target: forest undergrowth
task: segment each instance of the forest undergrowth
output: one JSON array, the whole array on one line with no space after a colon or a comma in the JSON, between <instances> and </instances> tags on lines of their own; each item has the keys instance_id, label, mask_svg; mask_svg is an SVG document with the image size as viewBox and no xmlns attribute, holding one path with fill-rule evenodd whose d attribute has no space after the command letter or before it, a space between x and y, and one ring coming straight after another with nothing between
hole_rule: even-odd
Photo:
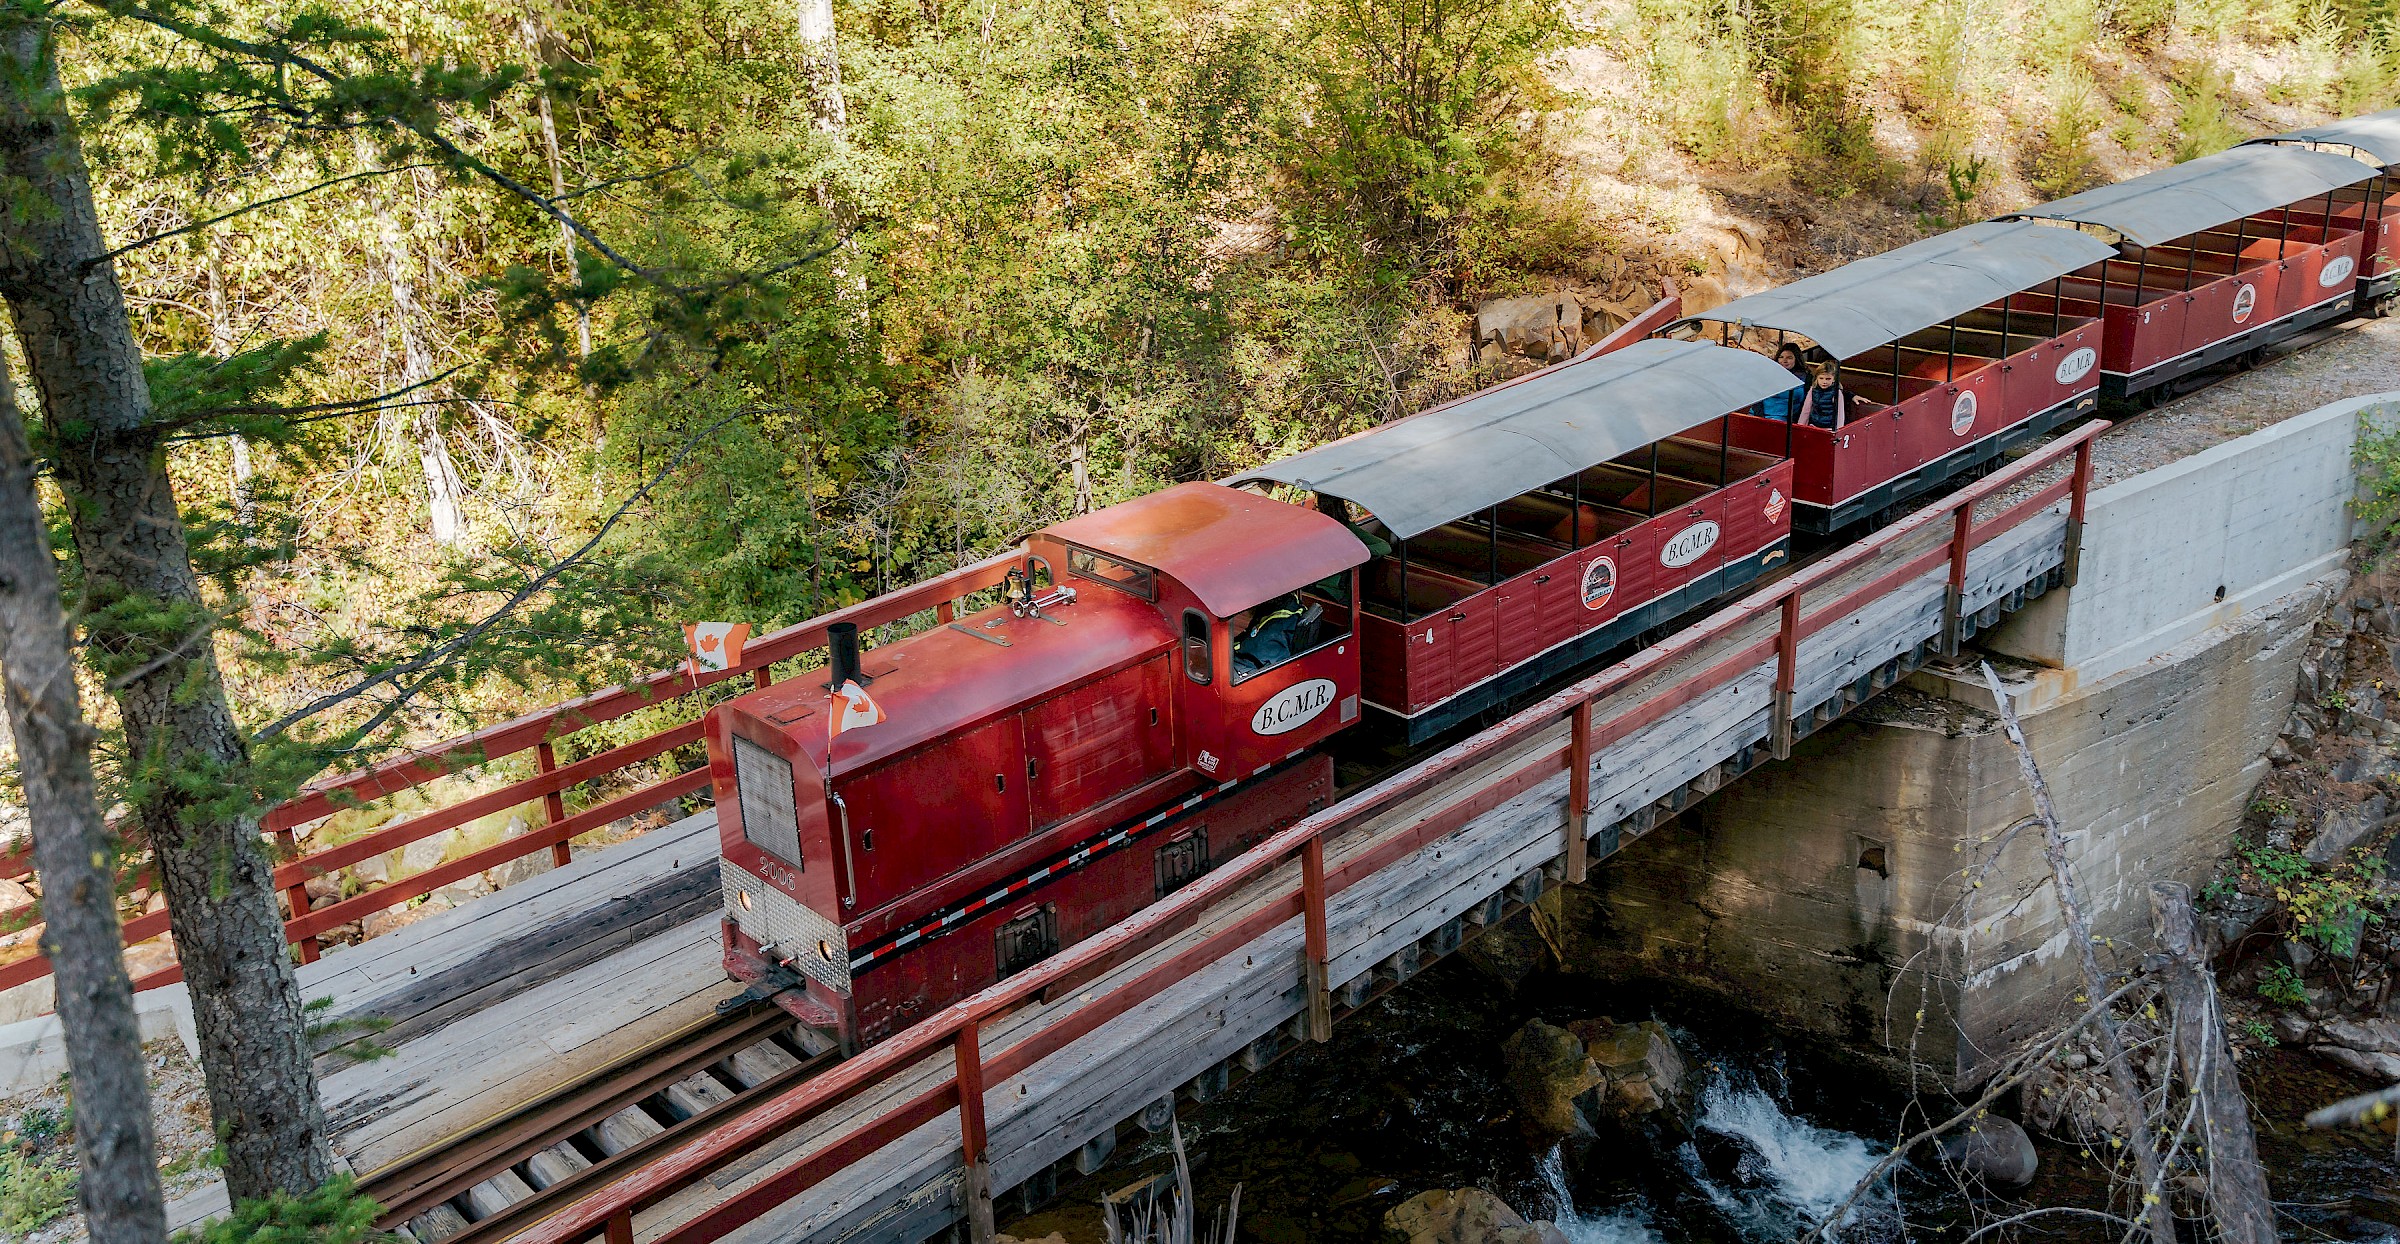
<instances>
[{"instance_id":1,"label":"forest undergrowth","mask_svg":"<svg viewBox=\"0 0 2400 1244\"><path fill-rule=\"evenodd\" d=\"M1603 330L1674 282L1708 304L1971 220L2310 121L2389 105L2400 91L2400 7L2387 0L1580 0L1563 11L1483 0L1307 0L1306 4L847 0L833 7L832 71L800 33L807 4L438 0L354 10L411 64L523 65L522 75L450 103L442 122L476 158L540 187L640 263L698 274L839 239L742 312L753 331L710 342L665 332L658 296L599 273L588 244L443 168L395 162L365 136L270 142L221 117L223 147L202 159L113 82L161 51L144 37L96 27L64 62L82 98L105 230L155 241L117 257L163 407L273 346L278 399L322 411L249 437L223 422L176 445L176 479L242 627L218 638L244 720L270 722L340 681L339 655L477 608L505 578L555 561L625 511L583 566L633 607L586 643L567 614L520 622L535 653L408 704L395 737L436 738L673 658L685 618L744 620L762 632L977 558L1040 523L1185 479L1208 478L1450 398L1535 364L1469 345L1474 308L1496 296L1571 289ZM311 7L245 0L219 6L228 26L286 30ZM654 727L641 715L578 736L584 752Z\"/></svg>"}]
</instances>

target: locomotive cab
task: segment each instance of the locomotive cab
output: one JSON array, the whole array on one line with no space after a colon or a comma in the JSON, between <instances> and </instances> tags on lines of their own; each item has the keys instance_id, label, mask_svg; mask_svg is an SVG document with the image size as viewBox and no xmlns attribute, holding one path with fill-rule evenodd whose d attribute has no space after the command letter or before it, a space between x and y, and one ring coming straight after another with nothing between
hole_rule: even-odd
<instances>
[{"instance_id":1,"label":"locomotive cab","mask_svg":"<svg viewBox=\"0 0 2400 1244\"><path fill-rule=\"evenodd\" d=\"M1030 535L1001 602L846 659L837 641L829 669L805 672L712 709L706 728L723 852L726 963L735 977L766 984L779 1003L849 1045L871 1040L1117 922L1329 798L1332 764L1315 746L1357 718L1360 674L1353 576L1367 549L1326 515L1217 485L1196 482L1061 522ZM1283 648L1266 661L1242 650L1235 622L1262 605L1281 607ZM838 682L855 676L883 714L874 724L836 731Z\"/></svg>"}]
</instances>

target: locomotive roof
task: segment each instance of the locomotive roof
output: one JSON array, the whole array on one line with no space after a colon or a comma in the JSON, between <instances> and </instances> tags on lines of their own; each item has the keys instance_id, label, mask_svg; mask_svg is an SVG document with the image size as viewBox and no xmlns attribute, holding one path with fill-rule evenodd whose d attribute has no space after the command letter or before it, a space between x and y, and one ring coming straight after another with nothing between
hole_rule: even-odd
<instances>
[{"instance_id":1,"label":"locomotive roof","mask_svg":"<svg viewBox=\"0 0 2400 1244\"><path fill-rule=\"evenodd\" d=\"M2377 166L2400 166L2400 108L2384 111L2264 138L2249 140L2253 144L2301 144L2353 148Z\"/></svg>"},{"instance_id":2,"label":"locomotive roof","mask_svg":"<svg viewBox=\"0 0 2400 1244\"><path fill-rule=\"evenodd\" d=\"M1225 617L1366 562L1369 555L1365 545L1341 523L1319 512L1214 483L1192 481L1056 523L1043 530L1046 535L1159 570L1191 590L1212 613Z\"/></svg>"},{"instance_id":3,"label":"locomotive roof","mask_svg":"<svg viewBox=\"0 0 2400 1244\"><path fill-rule=\"evenodd\" d=\"M2152 247L2261 212L2311 199L2370 178L2374 173L2354 158L2302 146L2244 145L2019 212L2005 218L2035 218L2107 228L2138 246Z\"/></svg>"},{"instance_id":4,"label":"locomotive roof","mask_svg":"<svg viewBox=\"0 0 2400 1244\"><path fill-rule=\"evenodd\" d=\"M887 715L884 722L843 733L834 745L834 777L859 772L882 761L968 729L996 713L1019 709L1061 690L1168 650L1174 635L1151 606L1103 587L1084 584L1075 601L1046 610L1051 619L1015 617L1002 605L862 653L862 670L870 679L867 690ZM790 733L821 771L827 769L830 695L824 670L811 670L740 697L739 708Z\"/></svg>"},{"instance_id":5,"label":"locomotive roof","mask_svg":"<svg viewBox=\"0 0 2400 1244\"><path fill-rule=\"evenodd\" d=\"M1271 480L1339 497L1362 505L1399 537L1410 537L1510 499L1793 387L1793 376L1772 360L1753 352L1690 342L1654 339L1635 342L1612 353L1566 362L1327 445L1255 468L1232 481Z\"/></svg>"},{"instance_id":6,"label":"locomotive roof","mask_svg":"<svg viewBox=\"0 0 2400 1244\"><path fill-rule=\"evenodd\" d=\"M1858 354L2112 256L2115 249L2101 240L2075 231L2022 221L1973 224L1726 304L1688 318L1776 329L1802 334L1838 358Z\"/></svg>"}]
</instances>

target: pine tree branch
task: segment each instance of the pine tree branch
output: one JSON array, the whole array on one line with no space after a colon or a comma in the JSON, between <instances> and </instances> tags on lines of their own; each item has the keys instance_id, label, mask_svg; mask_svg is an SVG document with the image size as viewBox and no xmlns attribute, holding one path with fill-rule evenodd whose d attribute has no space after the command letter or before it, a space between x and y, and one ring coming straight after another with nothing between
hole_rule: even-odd
<instances>
[{"instance_id":1,"label":"pine tree branch","mask_svg":"<svg viewBox=\"0 0 2400 1244\"><path fill-rule=\"evenodd\" d=\"M386 169L374 169L339 176L290 193L254 202L210 218L144 237L82 262L81 266L87 269L110 261L137 249L215 225L253 211L296 199L339 184L370 177L440 166L429 161Z\"/></svg>"},{"instance_id":2,"label":"pine tree branch","mask_svg":"<svg viewBox=\"0 0 2400 1244\"><path fill-rule=\"evenodd\" d=\"M568 556L556 562L512 593L508 599L467 629L394 666L378 672L345 689L322 696L260 728L253 737L260 740L273 739L299 723L356 698L381 685L393 684L396 694L364 722L341 733L343 749L377 731L418 694L443 665L504 621L509 615L594 551L631 509L686 460L702 441L732 422L753 413L746 408L728 414L689 437L674 455L617 506L594 534Z\"/></svg>"}]
</instances>

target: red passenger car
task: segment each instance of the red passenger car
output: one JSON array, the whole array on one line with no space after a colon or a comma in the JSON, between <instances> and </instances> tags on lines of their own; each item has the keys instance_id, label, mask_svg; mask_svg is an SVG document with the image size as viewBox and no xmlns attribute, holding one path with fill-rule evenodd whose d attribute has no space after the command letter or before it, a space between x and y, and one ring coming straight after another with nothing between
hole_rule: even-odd
<instances>
[{"instance_id":1,"label":"red passenger car","mask_svg":"<svg viewBox=\"0 0 2400 1244\"><path fill-rule=\"evenodd\" d=\"M2361 251L2360 219L2337 211L2342 194L2358 195L2376 173L2351 156L2293 146L2257 145L2236 148L2027 210L2017 217L2071 226L2116 244L2117 254L2074 273L2060 290L2022 293L2014 303L2033 314L2105 315L2101 391L2112 397L2163 397L2181 376L2227 361L2254 363L2269 345L2353 311Z\"/></svg>"},{"instance_id":2,"label":"red passenger car","mask_svg":"<svg viewBox=\"0 0 2400 1244\"><path fill-rule=\"evenodd\" d=\"M1234 671L1226 618L1331 579L1343 598L1366 549L1342 524L1315 512L1213 484L1190 483L1051 526L1026 541L1026 575L1005 603L859 655L837 635L829 678L796 677L721 705L707 720L728 906L725 951L734 976L780 989L779 1002L853 1047L1106 928L1330 797L1332 764L1314 745L1359 717L1359 658L1353 610L1323 600L1304 621L1290 659L1253 673ZM854 669L886 716L880 724L831 735L830 688Z\"/></svg>"},{"instance_id":3,"label":"red passenger car","mask_svg":"<svg viewBox=\"0 0 2400 1244\"><path fill-rule=\"evenodd\" d=\"M1734 444L1724 415L1791 385L1789 374L1759 356L1684 342L1649 340L1586 356L1246 473L1234 482L1273 482L1315 494L1321 507L1346 510L1390 550L1366 566L1361 624L1366 702L1393 718L1409 743L1423 742L1480 711L1508 702L1650 627L1742 587L1788 553L1793 475L1782 454Z\"/></svg>"},{"instance_id":4,"label":"red passenger car","mask_svg":"<svg viewBox=\"0 0 2400 1244\"><path fill-rule=\"evenodd\" d=\"M2362 253L2359 265L2358 309L2378 318L2389 314L2400 297L2400 204L2393 201L2394 177L2400 170L2400 108L2256 140L2254 144L2306 147L2355 157L2380 171L2367 182L2334 191L2335 218L2361 230Z\"/></svg>"},{"instance_id":5,"label":"red passenger car","mask_svg":"<svg viewBox=\"0 0 2400 1244\"><path fill-rule=\"evenodd\" d=\"M2096 408L2099 329L2093 318L2072 314L2054 298L2043 310L2025 308L2020 291L2057 285L2070 272L2112 254L2107 244L2077 233L2031 223L1975 224L1724 305L1669 327L1669 333L1771 352L1790 342L1823 365L1838 362L1837 381L1851 396L1849 422L1831 429L1744 413L1732 417L1734 445L1793 458L1797 527L1812 534L1829 532L1892 509L1994 461L2006 451Z\"/></svg>"}]
</instances>

